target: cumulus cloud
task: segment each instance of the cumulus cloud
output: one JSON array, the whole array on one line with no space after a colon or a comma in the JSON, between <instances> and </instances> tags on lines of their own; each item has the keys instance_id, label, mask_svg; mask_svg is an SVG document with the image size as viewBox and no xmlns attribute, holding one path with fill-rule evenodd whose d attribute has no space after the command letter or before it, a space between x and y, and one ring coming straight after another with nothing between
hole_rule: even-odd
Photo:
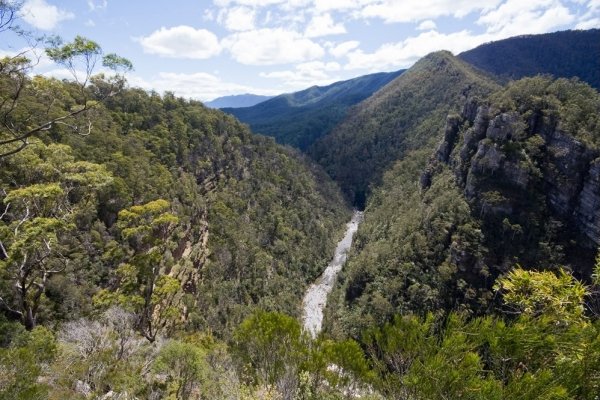
<instances>
[{"instance_id":1,"label":"cumulus cloud","mask_svg":"<svg viewBox=\"0 0 600 400\"><path fill-rule=\"evenodd\" d=\"M228 49L234 59L242 64L251 65L271 65L302 62L317 59L323 56L325 52L323 48L318 44L294 31L290 31L281 28L271 29L261 29L237 33L231 35L223 39L222 43L224 47Z\"/></svg>"},{"instance_id":2,"label":"cumulus cloud","mask_svg":"<svg viewBox=\"0 0 600 400\"><path fill-rule=\"evenodd\" d=\"M347 41L342 43L341 43L329 49L329 53L335 57L338 58L342 57L351 51L359 47L360 43L359 41Z\"/></svg>"},{"instance_id":3,"label":"cumulus cloud","mask_svg":"<svg viewBox=\"0 0 600 400\"><path fill-rule=\"evenodd\" d=\"M436 31L432 31L424 32L415 37L410 37L400 42L384 44L375 51L371 53L366 53L359 49L347 54L348 62L345 66L345 69L365 69L372 71L390 70L404 68L408 67L420 58L434 51L445 49L457 53L474 47L484 42L489 41L489 35L472 35L469 31L463 30L463 31L447 34L440 33Z\"/></svg>"},{"instance_id":4,"label":"cumulus cloud","mask_svg":"<svg viewBox=\"0 0 600 400\"><path fill-rule=\"evenodd\" d=\"M27 0L23 5L21 11L22 18L28 23L37 29L46 30L53 30L61 21L72 19L76 16L72 12L66 11L48 3L44 0Z\"/></svg>"},{"instance_id":5,"label":"cumulus cloud","mask_svg":"<svg viewBox=\"0 0 600 400\"><path fill-rule=\"evenodd\" d=\"M314 16L308 25L305 32L305 37L318 37L338 34L342 34L347 32L343 24L339 23L336 24L330 14L326 13L325 14L319 15Z\"/></svg>"},{"instance_id":6,"label":"cumulus cloud","mask_svg":"<svg viewBox=\"0 0 600 400\"><path fill-rule=\"evenodd\" d=\"M253 7L262 7L280 4L285 3L285 0L214 0L213 2L216 6L221 7L227 7L231 5L236 5L234 4Z\"/></svg>"},{"instance_id":7,"label":"cumulus cloud","mask_svg":"<svg viewBox=\"0 0 600 400\"><path fill-rule=\"evenodd\" d=\"M255 23L256 13L254 9L248 7L240 6L221 10L218 20L222 24L230 31L240 31L251 30L255 28Z\"/></svg>"},{"instance_id":8,"label":"cumulus cloud","mask_svg":"<svg viewBox=\"0 0 600 400\"><path fill-rule=\"evenodd\" d=\"M449 33L441 33L435 30L430 30L398 42L384 44L374 51L369 53L357 49L347 53L348 63L343 67L348 70L365 69L372 71L397 69L408 67L420 58L431 52L439 50L449 50L456 54L475 47L486 42L498 40L517 35L543 33L558 29L574 22L576 17L559 2L552 0L533 0L526 2L518 0L508 0L499 7L482 14L476 23L486 28L484 33L476 34L469 30Z\"/></svg>"},{"instance_id":9,"label":"cumulus cloud","mask_svg":"<svg viewBox=\"0 0 600 400\"><path fill-rule=\"evenodd\" d=\"M200 59L205 59L210 58L219 54L221 49L217 36L208 30L202 29L196 29L189 26L182 25L177 27L167 28L163 27L149 35L138 39L145 53L154 54L165 57Z\"/></svg>"},{"instance_id":10,"label":"cumulus cloud","mask_svg":"<svg viewBox=\"0 0 600 400\"><path fill-rule=\"evenodd\" d=\"M405 22L416 22L428 19L433 19L444 16L453 16L459 18L463 17L473 12L484 12L492 9L498 6L502 0L481 0L477 1L467 0L408 0L404 1L392 0L382 0L371 2L360 9L355 15L364 18L378 18L388 23Z\"/></svg>"},{"instance_id":11,"label":"cumulus cloud","mask_svg":"<svg viewBox=\"0 0 600 400\"><path fill-rule=\"evenodd\" d=\"M520 34L531 33L539 33L546 32L550 29L566 25L571 23L575 20L575 16L570 13L569 9L560 3L553 0L530 0L526 2L519 0L508 0L496 9L482 15L476 23L485 26L488 33L494 33L501 37L506 37Z\"/></svg>"},{"instance_id":12,"label":"cumulus cloud","mask_svg":"<svg viewBox=\"0 0 600 400\"><path fill-rule=\"evenodd\" d=\"M268 95L274 95L279 93L270 90L266 90L232 82L228 82L215 75L203 72L186 74L184 73L160 72L157 76L153 76L151 80L147 80L135 75L128 78L130 85L142 88L148 90L155 90L162 93L169 91L174 93L178 96L206 101L212 100L218 97L242 93L250 93Z\"/></svg>"},{"instance_id":13,"label":"cumulus cloud","mask_svg":"<svg viewBox=\"0 0 600 400\"><path fill-rule=\"evenodd\" d=\"M332 76L328 73L340 71L342 67L338 62L331 62L311 61L313 62L302 63L297 65L291 70L277 71L265 73L261 73L260 76L266 78L273 78L283 80L288 90L293 90L302 89L314 85L326 85L334 82L338 80L337 76Z\"/></svg>"},{"instance_id":14,"label":"cumulus cloud","mask_svg":"<svg viewBox=\"0 0 600 400\"><path fill-rule=\"evenodd\" d=\"M591 19L585 20L578 23L575 28L578 29L584 30L596 28L600 28L600 18L593 18Z\"/></svg>"},{"instance_id":15,"label":"cumulus cloud","mask_svg":"<svg viewBox=\"0 0 600 400\"><path fill-rule=\"evenodd\" d=\"M433 30L437 28L437 27L436 23L432 20L425 20L418 25L417 30Z\"/></svg>"}]
</instances>

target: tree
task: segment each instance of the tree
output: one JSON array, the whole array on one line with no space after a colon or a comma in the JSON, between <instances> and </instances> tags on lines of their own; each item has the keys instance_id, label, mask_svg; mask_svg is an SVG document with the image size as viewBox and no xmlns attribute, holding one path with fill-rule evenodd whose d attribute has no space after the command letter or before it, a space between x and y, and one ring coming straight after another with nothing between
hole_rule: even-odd
<instances>
[{"instance_id":1,"label":"tree","mask_svg":"<svg viewBox=\"0 0 600 400\"><path fill-rule=\"evenodd\" d=\"M167 375L167 398L172 399L183 400L200 398L200 384L207 379L209 366L206 360L206 354L199 346L189 343L172 340L162 347L154 363L154 368L156 372Z\"/></svg>"},{"instance_id":2,"label":"tree","mask_svg":"<svg viewBox=\"0 0 600 400\"><path fill-rule=\"evenodd\" d=\"M15 178L19 178L23 185L13 188L3 188L3 211L0 217L0 273L11 286L12 295L0 295L0 305L12 315L20 319L26 328L30 330L36 326L36 318L49 280L53 275L66 272L70 265L69 253L72 249L65 239L76 229L76 217L95 196L97 190L111 182L112 178L103 166L89 162L75 161L68 146L61 145L39 146L30 149L4 164Z\"/></svg>"},{"instance_id":3,"label":"tree","mask_svg":"<svg viewBox=\"0 0 600 400\"><path fill-rule=\"evenodd\" d=\"M121 263L116 271L117 283L113 290L101 290L94 299L98 305L116 304L134 311L137 317L136 325L141 334L152 343L160 331L177 320L179 313L177 306L177 296L181 285L177 279L164 273L172 259L169 254L169 240L179 221L177 217L169 211L170 205L168 201L161 199L119 211L117 225L120 230L122 238L127 242L130 251L126 261Z\"/></svg>"},{"instance_id":4,"label":"tree","mask_svg":"<svg viewBox=\"0 0 600 400\"><path fill-rule=\"evenodd\" d=\"M246 372L246 376L254 383L261 384L267 389L272 385L276 385L286 398L291 398L287 394L294 391L299 366L304 356L304 345L307 339L298 322L293 318L283 314L274 312L257 311L242 322L235 332L234 337L234 350L239 357Z\"/></svg>"},{"instance_id":5,"label":"tree","mask_svg":"<svg viewBox=\"0 0 600 400\"><path fill-rule=\"evenodd\" d=\"M0 348L0 400L22 400L47 398L48 386L39 379L42 374L44 365L52 362L57 352L56 342L53 334L47 328L37 327L30 332L18 331L14 335L9 346Z\"/></svg>"},{"instance_id":6,"label":"tree","mask_svg":"<svg viewBox=\"0 0 600 400\"><path fill-rule=\"evenodd\" d=\"M529 271L519 268L515 268L504 277L499 279L495 287L503 291L504 301L514 312L535 318L543 316L554 320L559 324L566 325L583 322L587 319L584 313L584 299L587 294L586 287L563 269L559 270L556 274L550 271Z\"/></svg>"},{"instance_id":7,"label":"tree","mask_svg":"<svg viewBox=\"0 0 600 400\"><path fill-rule=\"evenodd\" d=\"M86 135L92 131L92 119L88 111L115 94L123 88L125 81L122 73L132 70L132 65L130 61L115 54L104 55L100 46L95 42L77 35L72 42L63 43L62 39L55 37L48 40L49 47L46 52L50 59L69 70L75 79L72 83L76 90L70 102L58 108L54 97L58 97L52 84L39 78L33 79L28 76L34 65L31 56L35 57L34 46L13 56L3 57L0 61L0 158L9 156L22 150L31 143L31 138L38 136L58 125L64 126L79 134ZM10 28L20 7L19 2L1 0L0 5L0 33ZM114 74L106 79L103 75L92 77L98 61ZM34 106L26 100L31 97L39 100ZM24 37L28 34L17 30L18 35ZM44 104L40 108L39 99L44 99ZM93 83L93 87L89 89L89 83Z\"/></svg>"}]
</instances>

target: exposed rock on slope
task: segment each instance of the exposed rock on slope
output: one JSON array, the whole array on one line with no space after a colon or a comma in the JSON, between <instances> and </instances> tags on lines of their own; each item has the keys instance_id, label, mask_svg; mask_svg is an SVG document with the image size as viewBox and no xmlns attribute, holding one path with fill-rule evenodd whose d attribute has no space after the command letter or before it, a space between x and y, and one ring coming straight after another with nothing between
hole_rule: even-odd
<instances>
[{"instance_id":1,"label":"exposed rock on slope","mask_svg":"<svg viewBox=\"0 0 600 400\"><path fill-rule=\"evenodd\" d=\"M579 241L584 247L595 249L600 243L599 231L600 189L598 185L599 151L591 142L587 144L576 138L575 133L566 132L560 118L559 111L546 108L519 110L505 110L469 100L460 117L452 116L447 119L444 139L436 151L433 163L420 179L424 188L428 186L437 161L452 166L458 185L464 189L465 196L480 212L483 220L509 221L512 229L522 233L531 230L533 224L540 222L538 216L542 213L577 232ZM573 85L570 90L575 91L583 88Z\"/></svg>"},{"instance_id":2,"label":"exposed rock on slope","mask_svg":"<svg viewBox=\"0 0 600 400\"><path fill-rule=\"evenodd\" d=\"M492 285L496 278L518 264L526 268L555 269L562 266L572 270L579 278L589 279L599 241L600 211L600 95L587 85L573 81L535 77L518 81L483 100L472 99L463 101L462 111L446 117L446 125L436 132L442 137L437 146L424 146L408 153L385 174L381 186L375 189L365 211L365 221L357 233L356 244L340 279L341 283L333 294L326 319L331 332L356 335L370 325L379 323L398 313L457 309L475 313L485 313L496 305Z\"/></svg>"}]
</instances>

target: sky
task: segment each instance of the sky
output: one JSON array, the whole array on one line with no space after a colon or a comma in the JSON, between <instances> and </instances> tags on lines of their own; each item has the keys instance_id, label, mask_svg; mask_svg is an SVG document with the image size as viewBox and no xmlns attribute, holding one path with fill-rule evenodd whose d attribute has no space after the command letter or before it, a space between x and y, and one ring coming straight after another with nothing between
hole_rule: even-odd
<instances>
[{"instance_id":1,"label":"sky","mask_svg":"<svg viewBox=\"0 0 600 400\"><path fill-rule=\"evenodd\" d=\"M58 35L67 41L81 35L98 42L106 53L116 53L132 61L135 69L126 76L130 85L160 92L170 91L179 96L206 101L225 95L248 93L271 95L296 91L315 85L324 85L374 72L393 71L409 67L420 58L433 51L448 50L456 54L484 43L518 35L552 32L560 30L600 28L600 0L278 0L25 0L18 21L22 27L40 34ZM25 44L13 35L2 33L0 37L0 55L10 55L23 49ZM43 56L35 69L36 73L63 78L67 73Z\"/></svg>"}]
</instances>

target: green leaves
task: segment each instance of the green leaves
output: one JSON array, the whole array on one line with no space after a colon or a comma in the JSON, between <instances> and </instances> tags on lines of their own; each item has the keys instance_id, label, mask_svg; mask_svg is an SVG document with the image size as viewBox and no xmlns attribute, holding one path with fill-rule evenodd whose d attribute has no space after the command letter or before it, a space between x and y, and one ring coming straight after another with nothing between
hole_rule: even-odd
<instances>
[{"instance_id":1,"label":"green leaves","mask_svg":"<svg viewBox=\"0 0 600 400\"><path fill-rule=\"evenodd\" d=\"M502 290L505 303L509 306L514 307L516 312L535 318L542 317L552 318L559 324L583 323L587 319L584 314L584 299L587 294L586 287L563 269L559 270L557 274L549 271L538 272L534 271L527 271L517 267L510 272L504 277L498 280L495 289Z\"/></svg>"},{"instance_id":2,"label":"green leaves","mask_svg":"<svg viewBox=\"0 0 600 400\"><path fill-rule=\"evenodd\" d=\"M117 55L113 53L104 56L102 64L103 66L110 69L114 71L119 71L121 70L125 72L130 72L133 68L133 64L127 59L123 57Z\"/></svg>"}]
</instances>

